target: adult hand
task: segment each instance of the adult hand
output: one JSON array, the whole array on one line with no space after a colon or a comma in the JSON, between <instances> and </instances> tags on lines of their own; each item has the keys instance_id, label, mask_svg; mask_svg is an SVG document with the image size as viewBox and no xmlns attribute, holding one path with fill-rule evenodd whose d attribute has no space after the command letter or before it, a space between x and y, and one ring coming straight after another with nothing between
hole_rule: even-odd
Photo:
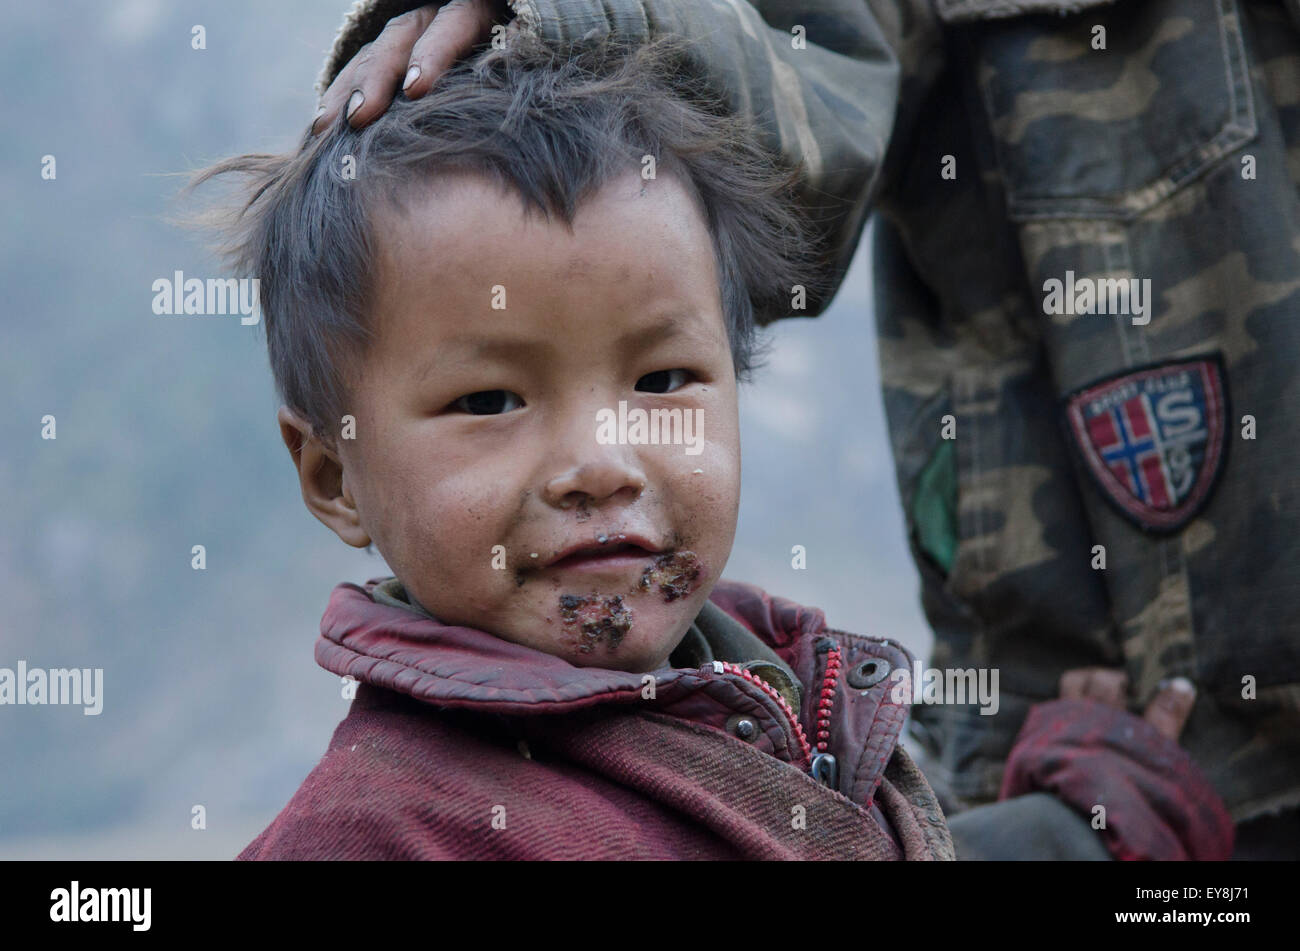
<instances>
[{"instance_id":1,"label":"adult hand","mask_svg":"<svg viewBox=\"0 0 1300 951\"><path fill-rule=\"evenodd\" d=\"M1063 700L1093 700L1125 709L1128 690L1128 679L1122 671L1106 668L1081 668L1065 672L1060 679L1060 695ZM1196 693L1194 685L1188 680L1180 677L1163 684L1145 709L1142 717L1166 738L1177 742L1194 705Z\"/></svg>"},{"instance_id":2,"label":"adult hand","mask_svg":"<svg viewBox=\"0 0 1300 951\"><path fill-rule=\"evenodd\" d=\"M430 89L435 79L478 45L491 39L493 25L508 23L512 15L507 0L450 0L418 7L389 21L377 39L363 46L343 68L325 92L310 132L314 135L329 127L344 109L353 128L361 128L383 113L392 101L399 86L410 100L421 97ZM509 32L517 30L517 22L510 22Z\"/></svg>"}]
</instances>

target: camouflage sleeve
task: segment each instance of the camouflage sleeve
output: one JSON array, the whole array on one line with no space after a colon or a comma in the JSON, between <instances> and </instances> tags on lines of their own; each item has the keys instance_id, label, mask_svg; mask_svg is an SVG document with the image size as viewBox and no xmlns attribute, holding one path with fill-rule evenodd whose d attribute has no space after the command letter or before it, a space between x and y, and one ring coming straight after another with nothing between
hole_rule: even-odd
<instances>
[{"instance_id":1,"label":"camouflage sleeve","mask_svg":"<svg viewBox=\"0 0 1300 951\"><path fill-rule=\"evenodd\" d=\"M893 38L906 28L905 2L856 0L690 0L508 0L523 29L558 47L591 35L615 34L638 42L670 34L690 39L708 84L734 112L752 123L763 145L791 166L802 166L799 200L818 228L826 254L823 292L810 291L805 314L821 314L838 288L856 248L877 185L898 104L900 65ZM407 0L360 0L348 15L317 88L323 89L363 44L375 38L390 18L421 4Z\"/></svg>"}]
</instances>

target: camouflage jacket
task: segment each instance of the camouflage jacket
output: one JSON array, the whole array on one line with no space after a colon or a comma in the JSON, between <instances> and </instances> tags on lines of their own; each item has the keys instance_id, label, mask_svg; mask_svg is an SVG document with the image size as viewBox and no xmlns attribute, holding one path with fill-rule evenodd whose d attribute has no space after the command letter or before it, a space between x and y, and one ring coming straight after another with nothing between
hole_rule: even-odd
<instances>
[{"instance_id":1,"label":"camouflage jacket","mask_svg":"<svg viewBox=\"0 0 1300 951\"><path fill-rule=\"evenodd\" d=\"M1300 37L1294 5L1234 0L568 0L510 0L523 28L559 45L595 30L642 38L670 32L691 38L710 82L785 160L803 165L803 200L823 226L834 293L871 212L879 349L897 474L935 642L935 667L998 667L1002 697L998 714L982 717L975 706L917 706L913 729L932 755L925 773L956 807L995 800L1009 749L1031 704L1055 696L1061 671L1084 665L1123 666L1141 709L1165 678L1184 674L1198 684L1199 698L1182 740L1239 820L1300 804L1300 436L1300 205ZM372 0L353 9L322 76L323 84L392 16L418 3ZM829 301L822 295L796 316L816 316Z\"/></svg>"}]
</instances>

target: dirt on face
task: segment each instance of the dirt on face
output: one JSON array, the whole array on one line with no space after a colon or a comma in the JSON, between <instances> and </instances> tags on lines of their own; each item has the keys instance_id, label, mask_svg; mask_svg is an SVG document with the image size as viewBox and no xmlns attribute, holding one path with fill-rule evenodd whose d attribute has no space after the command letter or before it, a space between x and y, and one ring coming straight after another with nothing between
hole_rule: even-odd
<instances>
[{"instance_id":1,"label":"dirt on face","mask_svg":"<svg viewBox=\"0 0 1300 951\"><path fill-rule=\"evenodd\" d=\"M697 584L703 565L696 554L686 549L664 553L644 570L639 583L640 589L647 590L653 587L657 587L665 602L672 602L690 593Z\"/></svg>"},{"instance_id":2,"label":"dirt on face","mask_svg":"<svg viewBox=\"0 0 1300 951\"><path fill-rule=\"evenodd\" d=\"M583 653L590 653L602 642L610 652L616 649L630 629L632 622L632 611L624 605L622 596L581 597L567 594L559 597L561 617L564 624L578 626L578 650Z\"/></svg>"}]
</instances>

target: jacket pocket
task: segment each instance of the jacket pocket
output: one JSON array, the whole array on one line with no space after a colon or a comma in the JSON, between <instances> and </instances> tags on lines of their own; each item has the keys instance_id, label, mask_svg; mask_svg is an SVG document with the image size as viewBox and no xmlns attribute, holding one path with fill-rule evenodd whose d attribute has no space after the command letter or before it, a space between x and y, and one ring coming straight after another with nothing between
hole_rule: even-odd
<instances>
[{"instance_id":1,"label":"jacket pocket","mask_svg":"<svg viewBox=\"0 0 1300 951\"><path fill-rule=\"evenodd\" d=\"M1257 134L1257 125L1236 0L1168 0L1121 3L1079 10L1080 3L967 2L941 5L940 17L963 26L1012 220L1041 218L1134 218L1200 176ZM1038 14L1007 16L1009 8L1056 9L1058 15Z\"/></svg>"}]
</instances>

